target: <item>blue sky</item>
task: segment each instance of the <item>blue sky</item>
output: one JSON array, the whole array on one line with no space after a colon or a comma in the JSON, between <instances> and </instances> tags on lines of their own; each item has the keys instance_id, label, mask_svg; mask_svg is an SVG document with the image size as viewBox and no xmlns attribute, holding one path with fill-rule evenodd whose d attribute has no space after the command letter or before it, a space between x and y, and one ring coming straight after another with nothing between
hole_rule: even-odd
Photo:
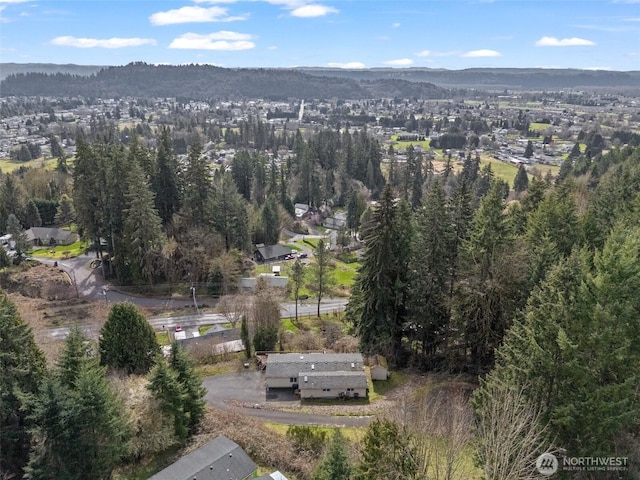
<instances>
[{"instance_id":1,"label":"blue sky","mask_svg":"<svg viewBox=\"0 0 640 480\"><path fill-rule=\"evenodd\" d=\"M67 1L45 0L0 0L0 62L33 62L120 65L135 61L154 63L207 63L227 67L262 67L327 66L361 68L390 67L422 67L456 69L475 67L530 67L640 70L640 0L235 0L83 0Z\"/></svg>"}]
</instances>

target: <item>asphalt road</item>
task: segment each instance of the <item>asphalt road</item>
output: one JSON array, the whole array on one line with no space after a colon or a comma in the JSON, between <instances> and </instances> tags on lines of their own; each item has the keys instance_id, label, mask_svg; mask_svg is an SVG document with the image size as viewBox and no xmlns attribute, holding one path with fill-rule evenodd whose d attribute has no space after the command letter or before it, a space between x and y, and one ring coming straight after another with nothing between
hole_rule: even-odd
<instances>
[{"instance_id":1,"label":"asphalt road","mask_svg":"<svg viewBox=\"0 0 640 480\"><path fill-rule=\"evenodd\" d=\"M192 299L181 299L133 296L119 291L104 280L99 272L91 268L89 263L96 258L91 255L82 255L74 258L63 260L56 260L40 257L33 257L42 263L53 265L57 261L58 267L65 271L77 288L78 296L87 300L112 304L127 301L139 306L157 308L168 310L192 307ZM147 320L157 331L164 328L171 329L178 325L185 327L193 327L205 325L229 323L223 315L206 313L164 317L153 317ZM347 303L347 299L326 298L322 300L320 309L321 313L333 313L343 311ZM298 316L316 315L317 311L317 303L314 299L298 302ZM295 303L289 302L281 304L281 317L288 318L295 316ZM68 328L55 328L49 330L49 337L56 339L64 339L68 333ZM86 332L89 336L96 337L99 333L88 327Z\"/></svg>"},{"instance_id":2,"label":"asphalt road","mask_svg":"<svg viewBox=\"0 0 640 480\"><path fill-rule=\"evenodd\" d=\"M293 408L299 405L299 398L287 390L273 390L266 392L264 382L264 373L250 370L237 373L223 374L204 378L203 385L207 391L205 398L208 404L224 410L232 410L268 422L296 425L332 426L349 427L367 427L373 417L365 416L332 416L316 414L291 412L270 409L269 402L278 402L280 406L289 402Z\"/></svg>"}]
</instances>

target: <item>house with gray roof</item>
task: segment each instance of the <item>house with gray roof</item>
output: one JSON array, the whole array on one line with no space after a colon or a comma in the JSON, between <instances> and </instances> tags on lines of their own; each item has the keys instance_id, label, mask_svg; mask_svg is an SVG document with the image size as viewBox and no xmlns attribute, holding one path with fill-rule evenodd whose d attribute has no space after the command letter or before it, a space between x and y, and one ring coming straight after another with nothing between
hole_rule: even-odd
<instances>
[{"instance_id":1,"label":"house with gray roof","mask_svg":"<svg viewBox=\"0 0 640 480\"><path fill-rule=\"evenodd\" d=\"M367 381L362 354L286 353L288 354L269 354L267 360L265 378L267 389L274 388L284 388L299 389L302 398L321 397L331 397L335 398L350 396L358 396L367 397Z\"/></svg>"},{"instance_id":2,"label":"house with gray roof","mask_svg":"<svg viewBox=\"0 0 640 480\"><path fill-rule=\"evenodd\" d=\"M70 231L56 228L42 227L33 227L25 231L27 239L35 246L44 246L69 245L77 241L79 237L77 234Z\"/></svg>"},{"instance_id":3,"label":"house with gray roof","mask_svg":"<svg viewBox=\"0 0 640 480\"><path fill-rule=\"evenodd\" d=\"M256 262L267 262L272 261L281 260L290 255L292 255L296 252L292 252L291 248L280 245L271 245L257 244L254 253L254 258Z\"/></svg>"},{"instance_id":4,"label":"house with gray roof","mask_svg":"<svg viewBox=\"0 0 640 480\"><path fill-rule=\"evenodd\" d=\"M257 476L257 466L242 449L238 444L223 436L219 436L198 449L183 457L168 467L149 478L149 480L244 480L251 479Z\"/></svg>"},{"instance_id":5,"label":"house with gray roof","mask_svg":"<svg viewBox=\"0 0 640 480\"><path fill-rule=\"evenodd\" d=\"M316 371L299 373L299 391L301 399L316 398L366 398L368 385L365 373L362 371L338 371L320 372Z\"/></svg>"}]
</instances>

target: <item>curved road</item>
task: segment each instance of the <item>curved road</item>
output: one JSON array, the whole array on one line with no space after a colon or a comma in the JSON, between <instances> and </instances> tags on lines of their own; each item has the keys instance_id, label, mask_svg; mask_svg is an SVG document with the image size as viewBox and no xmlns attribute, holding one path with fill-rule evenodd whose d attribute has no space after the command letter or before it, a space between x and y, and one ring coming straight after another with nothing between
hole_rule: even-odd
<instances>
[{"instance_id":1,"label":"curved road","mask_svg":"<svg viewBox=\"0 0 640 480\"><path fill-rule=\"evenodd\" d=\"M266 393L264 383L264 373L248 370L237 373L222 374L204 378L202 383L207 391L205 398L208 404L224 410L233 411L248 415L266 422L270 422L294 425L335 426L348 427L367 427L373 417L367 416L334 416L272 409L269 404L276 401L279 407L288 406L292 409L299 405L299 399L288 390L274 390Z\"/></svg>"},{"instance_id":2,"label":"curved road","mask_svg":"<svg viewBox=\"0 0 640 480\"><path fill-rule=\"evenodd\" d=\"M135 296L120 292L106 281L96 269L89 268L94 256L82 255L74 258L63 260L57 260L41 257L33 257L44 264L52 265L57 261L58 267L67 273L71 281L75 283L79 297L93 302L105 302L110 304L127 301L139 306L158 308L169 310L193 306L192 300L183 298L179 299ZM222 314L212 314L208 313L166 317L155 317L147 319L155 329L172 328L178 325L185 327L191 327L229 322ZM333 298L324 298L321 302L321 313L333 313L343 311L347 303L347 299ZM298 303L298 316L316 315L317 303L312 299L307 302L302 301ZM290 302L281 304L281 316L286 319L295 316L295 303ZM49 330L49 336L57 338L65 338L68 332L68 328L55 328Z\"/></svg>"}]
</instances>

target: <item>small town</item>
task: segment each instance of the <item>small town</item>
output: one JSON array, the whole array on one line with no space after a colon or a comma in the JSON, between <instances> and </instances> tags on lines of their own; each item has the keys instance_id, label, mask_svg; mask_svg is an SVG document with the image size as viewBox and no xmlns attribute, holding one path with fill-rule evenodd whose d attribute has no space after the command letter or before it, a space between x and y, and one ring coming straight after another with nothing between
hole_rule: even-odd
<instances>
[{"instance_id":1,"label":"small town","mask_svg":"<svg viewBox=\"0 0 640 480\"><path fill-rule=\"evenodd\" d=\"M627 1L557 2L370 2L291 0L129 2L125 4L19 1L0 2L0 362L0 480L634 480L640 478L640 87L637 8Z\"/></svg>"}]
</instances>

